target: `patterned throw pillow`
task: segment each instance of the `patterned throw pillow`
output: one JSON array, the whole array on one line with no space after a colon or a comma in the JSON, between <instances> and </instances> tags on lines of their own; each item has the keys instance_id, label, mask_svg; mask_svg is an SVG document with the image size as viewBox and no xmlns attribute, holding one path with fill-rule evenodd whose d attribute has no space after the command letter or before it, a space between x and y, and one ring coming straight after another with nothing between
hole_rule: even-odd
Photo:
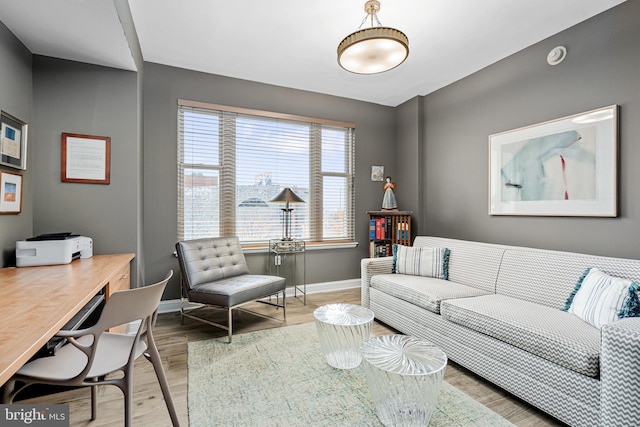
<instances>
[{"instance_id":1,"label":"patterned throw pillow","mask_svg":"<svg viewBox=\"0 0 640 427\"><path fill-rule=\"evenodd\" d=\"M572 293L567 300L563 310L576 315L585 321L598 328L604 325L625 317L640 317L640 301L637 293L640 288L636 283L629 280L611 276L595 268L588 268L577 283Z\"/></svg>"},{"instance_id":2,"label":"patterned throw pillow","mask_svg":"<svg viewBox=\"0 0 640 427\"><path fill-rule=\"evenodd\" d=\"M393 246L393 265L392 272L400 274L415 275L430 277L448 280L448 266L450 250L448 248L430 247L411 247L395 244Z\"/></svg>"}]
</instances>

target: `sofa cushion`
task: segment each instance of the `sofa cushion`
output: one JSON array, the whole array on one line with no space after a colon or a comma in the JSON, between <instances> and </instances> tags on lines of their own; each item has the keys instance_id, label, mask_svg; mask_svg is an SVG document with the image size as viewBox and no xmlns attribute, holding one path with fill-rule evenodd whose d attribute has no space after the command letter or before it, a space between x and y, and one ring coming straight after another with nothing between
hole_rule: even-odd
<instances>
[{"instance_id":1,"label":"sofa cushion","mask_svg":"<svg viewBox=\"0 0 640 427\"><path fill-rule=\"evenodd\" d=\"M611 276L595 268L588 268L580 278L577 283L574 290L567 300L564 310L577 316L592 325L598 328L624 317L638 317L640 306L637 293L638 285L630 280Z\"/></svg>"},{"instance_id":2,"label":"sofa cushion","mask_svg":"<svg viewBox=\"0 0 640 427\"><path fill-rule=\"evenodd\" d=\"M485 295L479 297L456 299L443 301L441 305L441 315L448 320L493 337L584 375L599 377L599 355L600 331L577 317L566 312L504 295Z\"/></svg>"},{"instance_id":3,"label":"sofa cushion","mask_svg":"<svg viewBox=\"0 0 640 427\"><path fill-rule=\"evenodd\" d=\"M567 297L573 290L578 279L588 267L595 267L614 276L640 281L640 264L637 260L623 259L547 250L528 248L513 248L505 251L501 265L495 293L533 302L562 310L565 305ZM452 264L450 261L450 279L454 280L452 276Z\"/></svg>"},{"instance_id":4,"label":"sofa cushion","mask_svg":"<svg viewBox=\"0 0 640 427\"><path fill-rule=\"evenodd\" d=\"M413 243L413 247L421 247L425 246L436 247L445 247L450 249L448 269L448 280L461 284L481 289L490 293L496 293L496 281L502 258L504 248L494 245L483 243L428 236L417 236Z\"/></svg>"},{"instance_id":5,"label":"sofa cushion","mask_svg":"<svg viewBox=\"0 0 640 427\"><path fill-rule=\"evenodd\" d=\"M393 246L393 263L392 272L396 273L437 278L447 280L448 278L448 270L449 248L425 247L411 247L395 244Z\"/></svg>"},{"instance_id":6,"label":"sofa cushion","mask_svg":"<svg viewBox=\"0 0 640 427\"><path fill-rule=\"evenodd\" d=\"M371 282L371 287L402 300L413 303L417 306L432 312L439 314L441 302L444 300L454 298L462 298L487 294L487 292L472 287L441 279L418 276L399 274L380 274L372 277Z\"/></svg>"}]
</instances>

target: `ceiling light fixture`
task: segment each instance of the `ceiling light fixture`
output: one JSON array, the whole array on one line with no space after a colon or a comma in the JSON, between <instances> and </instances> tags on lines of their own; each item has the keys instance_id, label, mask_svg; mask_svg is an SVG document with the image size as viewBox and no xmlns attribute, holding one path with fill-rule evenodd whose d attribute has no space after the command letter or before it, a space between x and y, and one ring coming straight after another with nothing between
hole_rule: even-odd
<instances>
[{"instance_id":1,"label":"ceiling light fixture","mask_svg":"<svg viewBox=\"0 0 640 427\"><path fill-rule=\"evenodd\" d=\"M377 17L377 13L380 9L380 2L376 0L370 0L365 3L365 12L367 13L358 30L344 38L340 43L337 50L338 62L343 69L358 74L375 74L390 70L400 65L407 59L409 52L409 44L407 36L402 32L393 28L383 27ZM360 29L370 16L371 28ZM374 20L378 25L374 27Z\"/></svg>"}]
</instances>

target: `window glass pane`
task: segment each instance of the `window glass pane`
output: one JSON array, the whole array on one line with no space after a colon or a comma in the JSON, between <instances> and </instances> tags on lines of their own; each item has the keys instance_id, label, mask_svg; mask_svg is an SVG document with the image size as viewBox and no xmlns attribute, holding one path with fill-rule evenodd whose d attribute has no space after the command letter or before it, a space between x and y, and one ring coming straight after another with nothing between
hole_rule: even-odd
<instances>
[{"instance_id":1,"label":"window glass pane","mask_svg":"<svg viewBox=\"0 0 640 427\"><path fill-rule=\"evenodd\" d=\"M303 198L309 193L309 126L305 124L249 117L239 116L236 121L236 230L242 242L257 242L282 237L282 209L285 203L271 203L269 202L287 186ZM293 205L291 232L293 238L308 238L308 217L304 208L298 209L299 205Z\"/></svg>"},{"instance_id":2,"label":"window glass pane","mask_svg":"<svg viewBox=\"0 0 640 427\"><path fill-rule=\"evenodd\" d=\"M349 235L347 233L348 227L348 212L347 179L342 177L323 177L323 237L326 239L342 239Z\"/></svg>"},{"instance_id":3,"label":"window glass pane","mask_svg":"<svg viewBox=\"0 0 640 427\"><path fill-rule=\"evenodd\" d=\"M219 115L207 114L196 112L185 111L183 116L184 136L184 140L183 153L184 157L183 162L187 164L219 165L219 151L220 119Z\"/></svg>"},{"instance_id":4,"label":"window glass pane","mask_svg":"<svg viewBox=\"0 0 640 427\"><path fill-rule=\"evenodd\" d=\"M242 117L238 117L236 131L236 174L237 184L248 185L261 184L287 187L298 186L309 188L309 126L304 124Z\"/></svg>"},{"instance_id":5,"label":"window glass pane","mask_svg":"<svg viewBox=\"0 0 640 427\"><path fill-rule=\"evenodd\" d=\"M330 129L322 129L322 172L331 172L344 173L346 170L346 146L345 139L346 135L344 130Z\"/></svg>"},{"instance_id":6,"label":"window glass pane","mask_svg":"<svg viewBox=\"0 0 640 427\"><path fill-rule=\"evenodd\" d=\"M219 206L219 176L218 171L202 169L184 169L183 184L184 191L182 203L183 217L183 231L184 239L188 240L203 237L215 237L220 235L218 218Z\"/></svg>"}]
</instances>

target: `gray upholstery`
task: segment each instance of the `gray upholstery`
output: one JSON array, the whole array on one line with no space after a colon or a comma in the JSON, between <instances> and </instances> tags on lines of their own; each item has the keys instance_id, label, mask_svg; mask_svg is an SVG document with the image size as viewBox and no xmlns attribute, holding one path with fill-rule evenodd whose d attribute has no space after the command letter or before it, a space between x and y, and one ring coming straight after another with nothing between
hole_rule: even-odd
<instances>
[{"instance_id":1,"label":"gray upholstery","mask_svg":"<svg viewBox=\"0 0 640 427\"><path fill-rule=\"evenodd\" d=\"M284 289L285 279L277 276L244 274L211 282L205 282L191 289L188 293L189 300L201 303L226 307L232 307L249 301L253 301L265 297L276 294Z\"/></svg>"},{"instance_id":2,"label":"gray upholstery","mask_svg":"<svg viewBox=\"0 0 640 427\"><path fill-rule=\"evenodd\" d=\"M435 313L440 313L442 301L454 298L461 298L488 294L485 291L457 283L445 280L420 276L414 276L399 274L380 274L372 277L371 282L371 287L382 291L388 294L413 303L420 307Z\"/></svg>"},{"instance_id":3,"label":"gray upholstery","mask_svg":"<svg viewBox=\"0 0 640 427\"><path fill-rule=\"evenodd\" d=\"M492 245L474 242L467 242L435 237L423 236L417 236L414 242L414 246L446 247L450 249L449 262L449 281L477 288L494 294L500 264L503 254L503 250Z\"/></svg>"},{"instance_id":4,"label":"gray upholstery","mask_svg":"<svg viewBox=\"0 0 640 427\"><path fill-rule=\"evenodd\" d=\"M204 284L241 275L249 274L249 270L241 247L237 238L233 237L225 238L205 238L194 240L178 242L176 245L183 274L184 283L191 289Z\"/></svg>"},{"instance_id":5,"label":"gray upholstery","mask_svg":"<svg viewBox=\"0 0 640 427\"><path fill-rule=\"evenodd\" d=\"M597 377L599 373L600 331L574 315L560 310L502 295L493 294L475 298L452 299L443 302L441 312L443 318L505 342L584 375Z\"/></svg>"},{"instance_id":6,"label":"gray upholstery","mask_svg":"<svg viewBox=\"0 0 640 427\"><path fill-rule=\"evenodd\" d=\"M186 308L184 298L181 303L181 317L189 317L227 330L230 343L232 338L232 310L250 302L257 301L272 305L283 309L283 315L286 319L285 295L286 285L284 278L276 276L250 274L241 246L237 237L218 237L176 242L176 250L182 274L183 295L190 302L225 308L228 315L227 325L222 325L195 314L195 310ZM282 292L282 304L264 301L260 299L280 294Z\"/></svg>"},{"instance_id":7,"label":"gray upholstery","mask_svg":"<svg viewBox=\"0 0 640 427\"><path fill-rule=\"evenodd\" d=\"M373 310L376 318L402 333L418 336L441 346L449 358L563 422L573 426L636 426L640 402L635 372L640 355L640 318L619 320L598 330L575 316L560 310L584 270L594 266L609 274L640 282L640 260L614 258L556 251L465 241L438 237L418 236L414 245L447 247L451 250L449 262L449 281L483 291L486 295L461 297L446 297L441 292L441 283L432 279L390 274L392 262L389 258L368 258L361 261L362 305ZM442 296L439 313L434 307L433 294Z\"/></svg>"}]
</instances>

